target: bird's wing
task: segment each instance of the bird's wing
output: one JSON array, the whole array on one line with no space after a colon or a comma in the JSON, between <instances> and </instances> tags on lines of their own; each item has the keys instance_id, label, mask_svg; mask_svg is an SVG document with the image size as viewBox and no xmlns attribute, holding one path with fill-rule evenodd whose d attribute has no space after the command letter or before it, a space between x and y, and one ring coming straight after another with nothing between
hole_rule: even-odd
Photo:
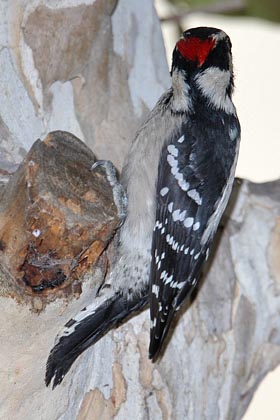
<instances>
[{"instance_id":1,"label":"bird's wing","mask_svg":"<svg viewBox=\"0 0 280 420\"><path fill-rule=\"evenodd\" d=\"M210 216L214 213L229 175L218 162L215 162L215 148L203 133L183 127L181 133L163 148L159 166L157 189L157 198L156 219L153 236L152 247L152 259L150 277L150 302L151 324L150 358L154 357L157 353L167 332L174 313L194 287L196 283L208 250L209 238L202 237L206 230ZM199 149L203 147L203 154Z\"/></svg>"}]
</instances>

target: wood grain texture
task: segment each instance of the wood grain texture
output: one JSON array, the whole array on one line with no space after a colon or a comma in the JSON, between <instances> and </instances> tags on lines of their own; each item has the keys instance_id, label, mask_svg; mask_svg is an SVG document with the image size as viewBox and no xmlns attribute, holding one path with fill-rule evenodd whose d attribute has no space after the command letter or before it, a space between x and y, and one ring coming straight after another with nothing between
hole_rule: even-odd
<instances>
[{"instance_id":1,"label":"wood grain texture","mask_svg":"<svg viewBox=\"0 0 280 420\"><path fill-rule=\"evenodd\" d=\"M91 166L96 159L91 150L71 133L57 131L49 134L44 141L37 140L21 164L3 188L1 193L0 216L0 265L2 272L9 272L9 276L1 288L17 297L17 301L29 302L32 297L40 298L45 303L56 298L81 293L81 279L92 270L120 224L111 189L104 173L99 168L91 172ZM102 258L102 266L105 274L106 268L106 258Z\"/></svg>"}]
</instances>

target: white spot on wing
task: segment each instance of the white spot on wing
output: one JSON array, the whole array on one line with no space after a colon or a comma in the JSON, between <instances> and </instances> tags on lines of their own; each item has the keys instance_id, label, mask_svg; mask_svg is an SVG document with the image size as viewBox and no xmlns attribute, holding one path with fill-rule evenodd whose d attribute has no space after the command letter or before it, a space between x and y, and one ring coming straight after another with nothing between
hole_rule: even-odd
<instances>
[{"instance_id":1,"label":"white spot on wing","mask_svg":"<svg viewBox=\"0 0 280 420\"><path fill-rule=\"evenodd\" d=\"M196 204L201 205L202 203L202 199L200 195L196 189L192 189L187 192L187 194L188 196L193 199L196 203Z\"/></svg>"},{"instance_id":2,"label":"white spot on wing","mask_svg":"<svg viewBox=\"0 0 280 420\"><path fill-rule=\"evenodd\" d=\"M165 187L160 190L160 195L163 197L169 192L169 188L167 187Z\"/></svg>"},{"instance_id":3,"label":"white spot on wing","mask_svg":"<svg viewBox=\"0 0 280 420\"><path fill-rule=\"evenodd\" d=\"M152 293L155 294L156 298L158 298L159 290L159 286L154 284L152 286Z\"/></svg>"},{"instance_id":4,"label":"white spot on wing","mask_svg":"<svg viewBox=\"0 0 280 420\"><path fill-rule=\"evenodd\" d=\"M229 134L230 140L234 141L235 140L237 139L238 133L237 129L235 126L234 128L230 128L229 130Z\"/></svg>"},{"instance_id":5,"label":"white spot on wing","mask_svg":"<svg viewBox=\"0 0 280 420\"><path fill-rule=\"evenodd\" d=\"M156 325L156 318L152 319L151 318L150 324L150 328L153 329Z\"/></svg>"},{"instance_id":6,"label":"white spot on wing","mask_svg":"<svg viewBox=\"0 0 280 420\"><path fill-rule=\"evenodd\" d=\"M166 242L170 245L172 245L174 241L174 239L172 235L171 237L168 233L166 237Z\"/></svg>"},{"instance_id":7,"label":"white spot on wing","mask_svg":"<svg viewBox=\"0 0 280 420\"><path fill-rule=\"evenodd\" d=\"M169 203L168 208L168 210L171 214L173 210L173 202Z\"/></svg>"},{"instance_id":8,"label":"white spot on wing","mask_svg":"<svg viewBox=\"0 0 280 420\"><path fill-rule=\"evenodd\" d=\"M171 168L171 173L175 176L175 180L177 178L177 174L179 174L179 168L174 166L174 167Z\"/></svg>"},{"instance_id":9,"label":"white spot on wing","mask_svg":"<svg viewBox=\"0 0 280 420\"><path fill-rule=\"evenodd\" d=\"M161 279L164 281L165 281L168 275L169 274L165 271L167 270L165 270L161 273L160 278Z\"/></svg>"},{"instance_id":10,"label":"white spot on wing","mask_svg":"<svg viewBox=\"0 0 280 420\"><path fill-rule=\"evenodd\" d=\"M178 143L183 143L185 139L183 134L178 140Z\"/></svg>"},{"instance_id":11,"label":"white spot on wing","mask_svg":"<svg viewBox=\"0 0 280 420\"><path fill-rule=\"evenodd\" d=\"M161 223L158 221L157 220L154 227L154 231L157 229L161 229L163 227L162 223Z\"/></svg>"},{"instance_id":12,"label":"white spot on wing","mask_svg":"<svg viewBox=\"0 0 280 420\"><path fill-rule=\"evenodd\" d=\"M193 226L193 230L195 231L199 229L200 227L200 222L196 222Z\"/></svg>"},{"instance_id":13,"label":"white spot on wing","mask_svg":"<svg viewBox=\"0 0 280 420\"><path fill-rule=\"evenodd\" d=\"M178 244L175 240L174 242L173 240L172 249L176 251L177 249Z\"/></svg>"},{"instance_id":14,"label":"white spot on wing","mask_svg":"<svg viewBox=\"0 0 280 420\"><path fill-rule=\"evenodd\" d=\"M170 284L173 278L173 275L170 275L168 278L167 276L164 282L165 285L169 284L169 282Z\"/></svg>"},{"instance_id":15,"label":"white spot on wing","mask_svg":"<svg viewBox=\"0 0 280 420\"><path fill-rule=\"evenodd\" d=\"M177 157L178 157L178 149L173 145L169 145L167 148L168 151L172 156Z\"/></svg>"},{"instance_id":16,"label":"white spot on wing","mask_svg":"<svg viewBox=\"0 0 280 420\"><path fill-rule=\"evenodd\" d=\"M190 184L184 180L183 181L179 181L179 185L180 187L183 191L187 191L189 188Z\"/></svg>"},{"instance_id":17,"label":"white spot on wing","mask_svg":"<svg viewBox=\"0 0 280 420\"><path fill-rule=\"evenodd\" d=\"M181 212L180 209L175 210L172 214L172 217L175 222L178 221L183 221L185 219L186 211L187 210L185 210Z\"/></svg>"},{"instance_id":18,"label":"white spot on wing","mask_svg":"<svg viewBox=\"0 0 280 420\"><path fill-rule=\"evenodd\" d=\"M191 227L193 225L194 219L193 217L187 217L184 221L184 226L187 228Z\"/></svg>"},{"instance_id":19,"label":"white spot on wing","mask_svg":"<svg viewBox=\"0 0 280 420\"><path fill-rule=\"evenodd\" d=\"M184 181L184 178L182 173L178 173L175 178L176 178L177 181L180 182Z\"/></svg>"},{"instance_id":20,"label":"white spot on wing","mask_svg":"<svg viewBox=\"0 0 280 420\"><path fill-rule=\"evenodd\" d=\"M188 190L190 185L189 184L184 178L183 174L179 172L178 162L175 158L174 156L178 157L178 149L173 145L168 145L168 150L172 152L172 154L168 154L167 157L167 161L169 164L171 168L171 172L174 176L175 178L178 182L178 184L183 191L187 191Z\"/></svg>"},{"instance_id":21,"label":"white spot on wing","mask_svg":"<svg viewBox=\"0 0 280 420\"><path fill-rule=\"evenodd\" d=\"M178 166L178 162L174 157L173 155L169 154L167 156L167 161L171 167L171 168L176 167Z\"/></svg>"}]
</instances>

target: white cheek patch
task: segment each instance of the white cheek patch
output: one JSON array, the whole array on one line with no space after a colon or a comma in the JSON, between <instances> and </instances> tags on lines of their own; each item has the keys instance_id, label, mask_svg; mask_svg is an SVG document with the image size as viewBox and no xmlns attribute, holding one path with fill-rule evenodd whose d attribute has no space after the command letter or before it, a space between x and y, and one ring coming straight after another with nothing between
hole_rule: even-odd
<instances>
[{"instance_id":1,"label":"white cheek patch","mask_svg":"<svg viewBox=\"0 0 280 420\"><path fill-rule=\"evenodd\" d=\"M173 98L171 106L174 111L180 111L187 112L191 111L192 107L192 101L190 93L190 88L189 84L185 80L185 71L174 70L172 76L172 82Z\"/></svg>"},{"instance_id":2,"label":"white cheek patch","mask_svg":"<svg viewBox=\"0 0 280 420\"><path fill-rule=\"evenodd\" d=\"M212 104L216 109L220 109L224 111L229 114L236 114L235 108L229 96L225 94L225 86L230 85L231 74L229 70L222 70L217 67L210 67L200 73L196 76L195 81L197 85L201 92L211 105Z\"/></svg>"}]
</instances>

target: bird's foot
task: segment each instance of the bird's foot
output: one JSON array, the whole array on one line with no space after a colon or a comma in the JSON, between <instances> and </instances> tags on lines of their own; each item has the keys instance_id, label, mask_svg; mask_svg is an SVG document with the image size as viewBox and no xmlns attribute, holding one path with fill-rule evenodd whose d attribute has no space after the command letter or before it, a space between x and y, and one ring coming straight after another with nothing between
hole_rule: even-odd
<instances>
[{"instance_id":1,"label":"bird's foot","mask_svg":"<svg viewBox=\"0 0 280 420\"><path fill-rule=\"evenodd\" d=\"M107 179L112 188L114 201L118 211L118 215L123 221L127 214L127 196L126 192L124 188L119 181L117 175L117 171L112 162L108 160L98 160L92 165L91 170L94 171L98 167L102 167L105 171Z\"/></svg>"}]
</instances>

